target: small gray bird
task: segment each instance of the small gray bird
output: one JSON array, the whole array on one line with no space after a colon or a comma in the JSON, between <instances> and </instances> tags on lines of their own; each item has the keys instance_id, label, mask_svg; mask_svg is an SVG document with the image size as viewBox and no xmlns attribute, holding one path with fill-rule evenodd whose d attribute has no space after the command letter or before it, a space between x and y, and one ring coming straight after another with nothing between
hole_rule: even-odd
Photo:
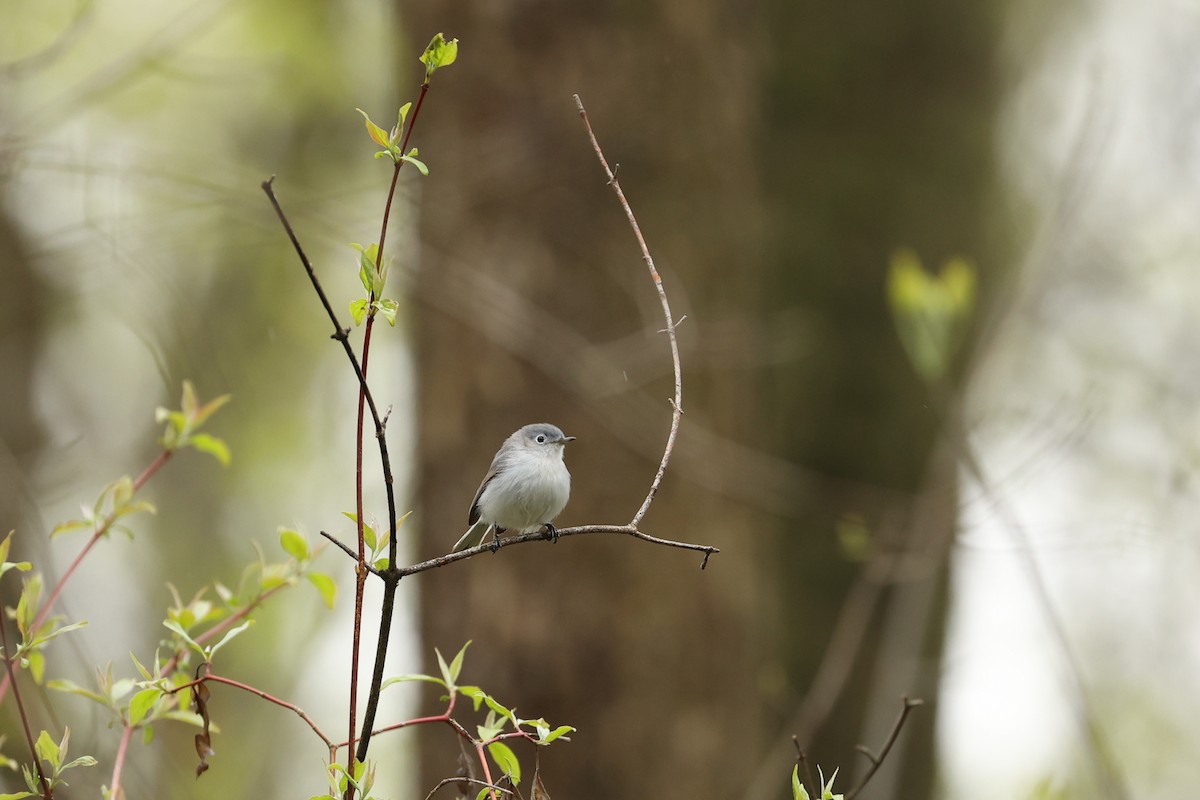
<instances>
[{"instance_id":1,"label":"small gray bird","mask_svg":"<svg viewBox=\"0 0 1200 800\"><path fill-rule=\"evenodd\" d=\"M464 549L477 538L480 543L488 531L493 531L493 550L499 547L499 535L509 529L522 534L545 528L556 541L558 532L551 522L565 508L570 492L570 475L563 461L565 443L575 440L550 423L538 423L524 426L509 436L500 447L472 502L469 513L470 528L454 546L453 551Z\"/></svg>"}]
</instances>

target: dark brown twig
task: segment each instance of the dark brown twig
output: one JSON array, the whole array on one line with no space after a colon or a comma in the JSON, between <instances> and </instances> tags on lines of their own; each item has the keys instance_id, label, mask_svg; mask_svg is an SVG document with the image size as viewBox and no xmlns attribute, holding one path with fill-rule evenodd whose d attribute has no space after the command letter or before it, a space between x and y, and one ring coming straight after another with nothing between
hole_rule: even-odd
<instances>
[{"instance_id":1,"label":"dark brown twig","mask_svg":"<svg viewBox=\"0 0 1200 800\"><path fill-rule=\"evenodd\" d=\"M671 402L672 416L669 434L659 466L646 497L628 526L635 529L648 511L660 487L672 453L683 413L682 400L682 374L676 327L662 280L656 268L639 226L617 178L615 169L610 168L591 126L586 111L578 94L573 96L593 148L606 176L608 185L612 188L630 224L659 297L666 323L665 329L669 339L673 365L675 394Z\"/></svg>"},{"instance_id":2,"label":"dark brown twig","mask_svg":"<svg viewBox=\"0 0 1200 800\"><path fill-rule=\"evenodd\" d=\"M804 780L808 787L812 788L810 795L818 798L822 795L821 788L817 784L813 777L811 770L811 766L806 753L801 746L798 737L793 735L792 739L797 753L797 763L803 768L804 776Z\"/></svg>"},{"instance_id":3,"label":"dark brown twig","mask_svg":"<svg viewBox=\"0 0 1200 800\"><path fill-rule=\"evenodd\" d=\"M861 744L856 748L870 760L871 765L867 772L855 788L846 794L846 800L853 800L863 789L876 773L884 761L899 735L913 709L924 704L922 699L903 696L902 701L902 707L892 728L877 757L869 749Z\"/></svg>"},{"instance_id":4,"label":"dark brown twig","mask_svg":"<svg viewBox=\"0 0 1200 800\"><path fill-rule=\"evenodd\" d=\"M543 530L531 533L500 536L494 550L490 540L474 547L450 553L392 571L380 571L367 567L387 582L394 573L397 579L410 575L442 567L452 563L511 546L533 542L551 540L551 535ZM700 552L704 554L700 569L705 569L710 556L721 551L717 547L665 539L646 534L632 525L587 525L557 529L559 538L579 535L598 534L626 535L653 544ZM353 550L323 530L320 534L328 539L353 558L358 558Z\"/></svg>"}]
</instances>

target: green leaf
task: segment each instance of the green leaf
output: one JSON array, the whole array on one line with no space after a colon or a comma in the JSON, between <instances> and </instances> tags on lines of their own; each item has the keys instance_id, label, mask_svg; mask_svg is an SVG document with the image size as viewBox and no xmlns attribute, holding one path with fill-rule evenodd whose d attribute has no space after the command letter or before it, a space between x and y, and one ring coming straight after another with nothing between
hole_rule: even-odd
<instances>
[{"instance_id":1,"label":"green leaf","mask_svg":"<svg viewBox=\"0 0 1200 800\"><path fill-rule=\"evenodd\" d=\"M212 646L209 650L206 661L214 657L218 650L234 638L239 635L247 629L253 624L253 620L247 619L241 624L227 631L220 641Z\"/></svg>"},{"instance_id":2,"label":"green leaf","mask_svg":"<svg viewBox=\"0 0 1200 800\"><path fill-rule=\"evenodd\" d=\"M285 552L286 552L298 561L307 561L310 557L309 545L305 537L295 530L286 528L280 529L280 543Z\"/></svg>"},{"instance_id":3,"label":"green leaf","mask_svg":"<svg viewBox=\"0 0 1200 800\"><path fill-rule=\"evenodd\" d=\"M105 706L109 705L108 698L103 695L85 688L68 679L56 679L47 682L46 687L52 690L73 694L85 697Z\"/></svg>"},{"instance_id":4,"label":"green leaf","mask_svg":"<svg viewBox=\"0 0 1200 800\"><path fill-rule=\"evenodd\" d=\"M93 529L93 523L87 520L72 520L58 524L50 531L50 538L53 539L60 535L78 530Z\"/></svg>"},{"instance_id":5,"label":"green leaf","mask_svg":"<svg viewBox=\"0 0 1200 800\"><path fill-rule=\"evenodd\" d=\"M364 317L365 317L369 301L365 298L359 298L350 303L349 308L351 315L354 320L356 326L361 324Z\"/></svg>"},{"instance_id":6,"label":"green leaf","mask_svg":"<svg viewBox=\"0 0 1200 800\"><path fill-rule=\"evenodd\" d=\"M411 163L422 175L427 177L429 174L429 170L426 164L422 161L410 155L401 155L399 160L403 162ZM412 152L416 152L415 148Z\"/></svg>"},{"instance_id":7,"label":"green leaf","mask_svg":"<svg viewBox=\"0 0 1200 800\"><path fill-rule=\"evenodd\" d=\"M489 753L504 774L510 777L514 785L519 784L521 779L521 767L515 754L504 742L493 742L487 746Z\"/></svg>"},{"instance_id":8,"label":"green leaf","mask_svg":"<svg viewBox=\"0 0 1200 800\"><path fill-rule=\"evenodd\" d=\"M194 433L189 439L189 444L196 450L213 456L224 466L229 466L231 459L231 453L229 447L223 440L206 433Z\"/></svg>"},{"instance_id":9,"label":"green leaf","mask_svg":"<svg viewBox=\"0 0 1200 800\"><path fill-rule=\"evenodd\" d=\"M48 762L51 766L53 771L57 773L60 762L60 751L58 743L55 742L47 731L43 730L38 737L35 744L35 749L39 758Z\"/></svg>"},{"instance_id":10,"label":"green leaf","mask_svg":"<svg viewBox=\"0 0 1200 800\"><path fill-rule=\"evenodd\" d=\"M388 147L388 138L387 133L370 119L366 112L361 109L356 109L364 118L366 128L372 140L382 147Z\"/></svg>"},{"instance_id":11,"label":"green leaf","mask_svg":"<svg viewBox=\"0 0 1200 800\"><path fill-rule=\"evenodd\" d=\"M139 674L146 680L154 680L154 675L150 675L150 670L142 666L142 662L138 661L138 658L131 650L130 657L133 661L133 666L137 668Z\"/></svg>"},{"instance_id":12,"label":"green leaf","mask_svg":"<svg viewBox=\"0 0 1200 800\"><path fill-rule=\"evenodd\" d=\"M38 796L31 792L23 791L23 792L0 794L0 800L20 800L23 798L33 797Z\"/></svg>"},{"instance_id":13,"label":"green leaf","mask_svg":"<svg viewBox=\"0 0 1200 800\"><path fill-rule=\"evenodd\" d=\"M490 709L502 717L516 723L514 712L501 704L489 695L485 695L483 699Z\"/></svg>"},{"instance_id":14,"label":"green leaf","mask_svg":"<svg viewBox=\"0 0 1200 800\"><path fill-rule=\"evenodd\" d=\"M952 259L944 263L938 276L926 271L915 253L903 248L892 255L888 283L888 297L899 337L916 371L926 380L935 381L943 378L949 367L953 356L962 340L966 322L973 311L976 279L974 267L964 259Z\"/></svg>"},{"instance_id":15,"label":"green leaf","mask_svg":"<svg viewBox=\"0 0 1200 800\"><path fill-rule=\"evenodd\" d=\"M442 67L448 66L456 60L458 49L458 39L447 41L444 37L443 33L439 32L433 38L418 60L426 66L426 84L436 70Z\"/></svg>"},{"instance_id":16,"label":"green leaf","mask_svg":"<svg viewBox=\"0 0 1200 800\"><path fill-rule=\"evenodd\" d=\"M793 766L792 779L792 792L793 800L810 800L810 796L800 780L798 771L799 763Z\"/></svg>"},{"instance_id":17,"label":"green leaf","mask_svg":"<svg viewBox=\"0 0 1200 800\"><path fill-rule=\"evenodd\" d=\"M129 706L129 726L136 726L141 722L163 694L162 690L155 688L148 688L140 691L131 698Z\"/></svg>"},{"instance_id":18,"label":"green leaf","mask_svg":"<svg viewBox=\"0 0 1200 800\"><path fill-rule=\"evenodd\" d=\"M451 674L450 669L439 649L435 648L435 652L440 670L446 686L448 688L454 685L454 678Z\"/></svg>"},{"instance_id":19,"label":"green leaf","mask_svg":"<svg viewBox=\"0 0 1200 800\"><path fill-rule=\"evenodd\" d=\"M191 648L207 660L207 655L203 647L193 640L180 624L173 619L164 620L163 625L175 633Z\"/></svg>"},{"instance_id":20,"label":"green leaf","mask_svg":"<svg viewBox=\"0 0 1200 800\"><path fill-rule=\"evenodd\" d=\"M450 677L451 684L457 682L462 666L465 653L472 640L468 640L453 658L449 667Z\"/></svg>"},{"instance_id":21,"label":"green leaf","mask_svg":"<svg viewBox=\"0 0 1200 800\"><path fill-rule=\"evenodd\" d=\"M337 587L335 581L329 576L323 573L315 572L311 572L307 574L308 580L316 587L323 601L328 608L332 610L334 607L337 591Z\"/></svg>"},{"instance_id":22,"label":"green leaf","mask_svg":"<svg viewBox=\"0 0 1200 800\"><path fill-rule=\"evenodd\" d=\"M576 732L577 728L567 725L559 726L540 738L547 744L561 738L565 741L571 741L564 734Z\"/></svg>"},{"instance_id":23,"label":"green leaf","mask_svg":"<svg viewBox=\"0 0 1200 800\"><path fill-rule=\"evenodd\" d=\"M421 674L404 674L385 679L381 685L381 690L393 684L404 682L427 682L434 683L449 689L445 681L429 675Z\"/></svg>"},{"instance_id":24,"label":"green leaf","mask_svg":"<svg viewBox=\"0 0 1200 800\"><path fill-rule=\"evenodd\" d=\"M61 771L65 771L76 767L83 766L87 767L94 766L99 762L93 757L88 755L84 755L72 760L61 767Z\"/></svg>"},{"instance_id":25,"label":"green leaf","mask_svg":"<svg viewBox=\"0 0 1200 800\"><path fill-rule=\"evenodd\" d=\"M43 653L39 651L33 651L28 653L26 660L31 676L36 684L41 685L44 676L45 664L45 658Z\"/></svg>"},{"instance_id":26,"label":"green leaf","mask_svg":"<svg viewBox=\"0 0 1200 800\"><path fill-rule=\"evenodd\" d=\"M394 327L399 306L398 302L392 299L380 299L375 305L379 312L386 319L390 326Z\"/></svg>"}]
</instances>

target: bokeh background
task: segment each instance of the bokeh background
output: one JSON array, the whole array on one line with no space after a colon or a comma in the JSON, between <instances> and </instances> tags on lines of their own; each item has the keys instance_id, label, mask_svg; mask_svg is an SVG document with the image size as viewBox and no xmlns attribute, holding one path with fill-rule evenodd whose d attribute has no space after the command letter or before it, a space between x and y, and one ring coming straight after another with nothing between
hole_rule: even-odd
<instances>
[{"instance_id":1,"label":"bokeh background","mask_svg":"<svg viewBox=\"0 0 1200 800\"><path fill-rule=\"evenodd\" d=\"M543 780L554 797L787 798L796 739L848 791L870 766L854 745L880 748L906 695L924 698L864 798L1193 798L1200 789L1198 570L1196 325L1200 156L1200 7L1193 2L954 3L678 2L568 4L534 0L440 3L7 0L0 14L0 528L17 530L16 551L54 578L83 542L46 534L119 474L136 474L156 454L154 408L176 404L182 379L235 400L211 424L235 453L228 470L194 453L175 458L145 491L159 510L90 555L59 611L90 626L55 643L48 672L87 682L97 664L132 676L128 652L151 656L173 585L186 597L217 580L232 584L259 545L276 551L277 526L352 534L355 380L258 184L269 174L339 311L359 292L352 243L376 240L389 169L372 155L356 106L385 121L418 90L420 50L437 30L462 41L459 62L436 76L414 139L432 175L406 170L388 241L400 324L377 329L371 359L375 396L391 409L388 434L406 521L400 550L406 563L443 553L461 532L470 499L500 439L527 421L550 420L579 438L567 452L576 487L560 524L626 523L643 499L666 439L672 383L660 307L633 239L589 147L570 95L579 93L640 220L682 326L685 418L673 462L644 530L722 548L702 572L698 555L600 535L510 549L403 581L388 674L434 670L433 647L449 654L471 639L465 675L526 715L578 727L572 742L540 752ZM196 781L190 728L166 729L128 755L127 797L307 796L323 792L323 746L289 712L217 689L214 768ZM323 565L343 587L335 612L302 586L277 598L221 656L221 671L299 704L331 732L345 727L351 575L345 559L329 551ZM889 263L905 247L932 270L956 256L971 263L979 290L949 372L933 387L911 365L888 302ZM435 728L377 739L382 797L420 797L457 768L458 743ZM34 718L101 762L71 781L80 796L109 782L117 737L99 708L30 688ZM390 688L385 721L440 708L433 691ZM11 699L0 712L9 757L23 753ZM368 507L386 516L379 476L369 476Z\"/></svg>"}]
</instances>

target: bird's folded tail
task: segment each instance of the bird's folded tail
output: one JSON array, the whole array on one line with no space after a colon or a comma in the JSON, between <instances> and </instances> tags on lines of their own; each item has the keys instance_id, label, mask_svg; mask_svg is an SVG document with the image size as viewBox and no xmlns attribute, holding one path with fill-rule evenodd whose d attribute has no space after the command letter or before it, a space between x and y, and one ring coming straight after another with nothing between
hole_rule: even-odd
<instances>
[{"instance_id":1,"label":"bird's folded tail","mask_svg":"<svg viewBox=\"0 0 1200 800\"><path fill-rule=\"evenodd\" d=\"M470 527L456 543L450 552L456 552L481 544L487 533L491 528L490 524L480 521Z\"/></svg>"}]
</instances>

